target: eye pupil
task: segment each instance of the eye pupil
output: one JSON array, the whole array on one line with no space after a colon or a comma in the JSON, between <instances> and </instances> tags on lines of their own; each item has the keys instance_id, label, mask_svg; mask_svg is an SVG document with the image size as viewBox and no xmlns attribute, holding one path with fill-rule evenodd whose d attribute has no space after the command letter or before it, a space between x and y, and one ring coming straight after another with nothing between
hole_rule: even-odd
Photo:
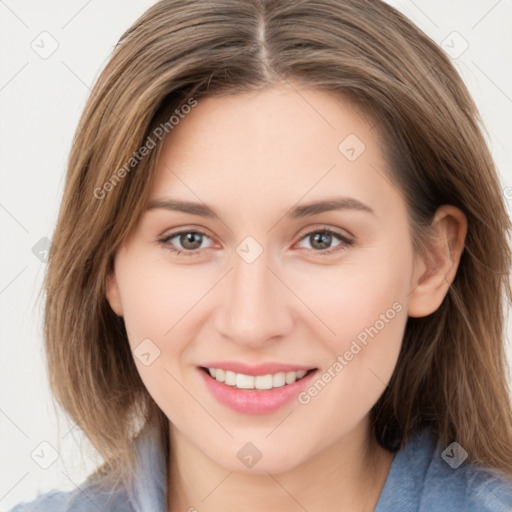
<instances>
[{"instance_id":1,"label":"eye pupil","mask_svg":"<svg viewBox=\"0 0 512 512\"><path fill-rule=\"evenodd\" d=\"M193 232L189 232L181 234L180 238L180 242L185 249L189 249L191 250L199 248L201 246L202 236L201 234ZM192 246L187 245L190 243Z\"/></svg>"},{"instance_id":2,"label":"eye pupil","mask_svg":"<svg viewBox=\"0 0 512 512\"><path fill-rule=\"evenodd\" d=\"M318 232L311 236L311 241L312 241L311 245L313 248L324 249L329 247L331 243L332 239L332 235L331 235L327 233L320 232ZM318 241L320 245L320 247L315 247L315 245Z\"/></svg>"}]
</instances>

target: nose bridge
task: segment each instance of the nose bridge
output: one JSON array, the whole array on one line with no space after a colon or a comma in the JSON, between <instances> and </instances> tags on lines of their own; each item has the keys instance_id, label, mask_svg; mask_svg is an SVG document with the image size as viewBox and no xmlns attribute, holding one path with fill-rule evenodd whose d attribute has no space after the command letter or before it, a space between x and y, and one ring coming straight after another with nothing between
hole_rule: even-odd
<instances>
[{"instance_id":1,"label":"nose bridge","mask_svg":"<svg viewBox=\"0 0 512 512\"><path fill-rule=\"evenodd\" d=\"M286 304L286 299L282 284L267 267L271 265L267 252L261 249L255 258L256 247L249 241L248 245L240 244L233 259L233 269L228 278L227 294L222 309L221 319L218 329L225 335L240 343L252 345L259 345L279 335L283 335L290 327L291 319Z\"/></svg>"}]
</instances>

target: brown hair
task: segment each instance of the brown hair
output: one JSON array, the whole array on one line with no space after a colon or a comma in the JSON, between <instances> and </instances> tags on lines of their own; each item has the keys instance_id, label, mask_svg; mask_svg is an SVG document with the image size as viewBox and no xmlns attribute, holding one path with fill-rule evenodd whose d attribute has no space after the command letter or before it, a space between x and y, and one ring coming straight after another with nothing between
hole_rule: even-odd
<instances>
[{"instance_id":1,"label":"brown hair","mask_svg":"<svg viewBox=\"0 0 512 512\"><path fill-rule=\"evenodd\" d=\"M440 308L425 318L408 318L399 360L388 387L371 411L372 432L381 445L394 452L417 430L428 426L445 445L455 440L469 453L468 461L512 476L512 422L504 346L504 306L511 293L508 277L511 256L508 239L510 225L494 165L479 126L478 112L461 78L440 48L394 8L378 0L272 0L162 0L148 10L122 37L94 87L79 124L72 147L63 199L54 236L46 277L45 340L51 389L58 402L82 429L104 460L103 474L128 480L132 471L134 438L146 422L157 422L167 451L168 420L144 387L133 360L122 318L115 315L105 298L105 280L119 244L139 220L152 184L161 143L140 160L131 160L152 133L189 99L209 95L234 94L289 81L354 100L377 121L380 133L387 141L392 178L408 203L412 239L419 252L426 246L432 217L439 206L448 203L462 209L468 220L468 233L458 272Z\"/></svg>"}]
</instances>

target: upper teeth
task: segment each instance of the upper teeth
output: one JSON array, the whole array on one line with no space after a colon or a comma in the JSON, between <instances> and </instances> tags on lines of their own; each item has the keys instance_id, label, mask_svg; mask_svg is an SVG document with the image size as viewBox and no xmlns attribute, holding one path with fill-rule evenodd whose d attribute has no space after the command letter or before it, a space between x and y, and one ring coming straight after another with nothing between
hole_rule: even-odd
<instances>
[{"instance_id":1,"label":"upper teeth","mask_svg":"<svg viewBox=\"0 0 512 512\"><path fill-rule=\"evenodd\" d=\"M270 374L258 376L251 376L222 369L208 368L210 375L219 382L242 389L253 389L266 390L278 387L282 387L286 384L291 384L297 380L305 376L307 372L306 370L285 372L279 372L274 374Z\"/></svg>"}]
</instances>

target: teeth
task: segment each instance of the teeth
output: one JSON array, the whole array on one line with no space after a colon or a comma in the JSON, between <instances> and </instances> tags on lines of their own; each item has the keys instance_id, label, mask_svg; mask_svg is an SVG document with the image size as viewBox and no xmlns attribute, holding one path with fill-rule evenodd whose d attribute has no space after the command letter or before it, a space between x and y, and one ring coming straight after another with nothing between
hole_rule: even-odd
<instances>
[{"instance_id":1,"label":"teeth","mask_svg":"<svg viewBox=\"0 0 512 512\"><path fill-rule=\"evenodd\" d=\"M273 378L272 374L266 374L268 375L261 376L257 376L255 379L255 389L265 390L270 389L273 387Z\"/></svg>"},{"instance_id":2,"label":"teeth","mask_svg":"<svg viewBox=\"0 0 512 512\"><path fill-rule=\"evenodd\" d=\"M305 376L307 372L306 370L286 372L279 372L275 374L270 374L258 376L253 376L237 373L222 369L208 368L211 377L230 386L233 386L239 389L250 389L267 390L284 386L284 385L291 384Z\"/></svg>"},{"instance_id":3,"label":"teeth","mask_svg":"<svg viewBox=\"0 0 512 512\"><path fill-rule=\"evenodd\" d=\"M226 371L225 374L225 384L233 386L237 385L236 384L236 373L231 371Z\"/></svg>"},{"instance_id":4,"label":"teeth","mask_svg":"<svg viewBox=\"0 0 512 512\"><path fill-rule=\"evenodd\" d=\"M285 380L286 384L292 384L296 379L296 372L290 371L292 372L286 372L285 376Z\"/></svg>"},{"instance_id":5,"label":"teeth","mask_svg":"<svg viewBox=\"0 0 512 512\"><path fill-rule=\"evenodd\" d=\"M240 389L254 389L255 379L255 377L242 374L236 374L236 382L235 386Z\"/></svg>"},{"instance_id":6,"label":"teeth","mask_svg":"<svg viewBox=\"0 0 512 512\"><path fill-rule=\"evenodd\" d=\"M285 377L285 372L280 372L273 375L273 381L272 383L273 387L281 387L285 385L286 384Z\"/></svg>"}]
</instances>

